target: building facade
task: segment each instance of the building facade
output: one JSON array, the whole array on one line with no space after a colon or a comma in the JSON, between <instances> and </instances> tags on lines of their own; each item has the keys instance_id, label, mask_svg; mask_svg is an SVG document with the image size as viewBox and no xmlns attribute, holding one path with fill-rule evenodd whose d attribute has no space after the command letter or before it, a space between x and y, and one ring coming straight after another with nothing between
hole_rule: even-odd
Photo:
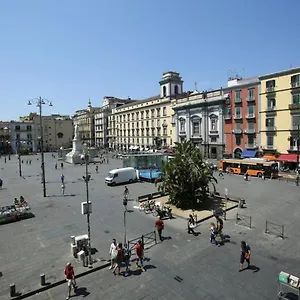
<instances>
[{"instance_id":1,"label":"building facade","mask_svg":"<svg viewBox=\"0 0 300 300\"><path fill-rule=\"evenodd\" d=\"M91 147L95 146L95 115L101 111L101 107L92 107L91 101L89 100L87 108L85 109L80 110L76 111L72 118L73 120L73 125L78 127L79 134L80 138L83 143L87 144L87 146Z\"/></svg>"},{"instance_id":2,"label":"building facade","mask_svg":"<svg viewBox=\"0 0 300 300\"><path fill-rule=\"evenodd\" d=\"M11 144L10 140L11 140L10 134L11 134L10 128L10 124L11 123L7 122L0 121L0 155L3 155L11 153Z\"/></svg>"},{"instance_id":3,"label":"building facade","mask_svg":"<svg viewBox=\"0 0 300 300\"><path fill-rule=\"evenodd\" d=\"M221 89L220 90L205 92L201 92L196 91L182 95L182 97L172 100L172 108L174 112L172 123L175 124L176 140L178 143L187 140L192 141L195 146L199 148L205 157L210 158L222 158L225 147L225 139L223 129L223 113L225 102L229 100L229 95Z\"/></svg>"},{"instance_id":4,"label":"building facade","mask_svg":"<svg viewBox=\"0 0 300 300\"><path fill-rule=\"evenodd\" d=\"M174 141L173 137L175 128L171 121L173 113L171 106L171 99L178 97L183 92L183 82L179 73L171 71L163 74L160 84L160 94L156 96L147 99L135 101L134 103L125 104L119 107L112 109L112 114L109 118L108 130L109 138L109 148L124 150L151 149L156 149L167 148L173 145Z\"/></svg>"},{"instance_id":5,"label":"building facade","mask_svg":"<svg viewBox=\"0 0 300 300\"><path fill-rule=\"evenodd\" d=\"M300 125L300 68L295 68L284 71L270 74L260 77L261 83L261 87L260 96L261 100L260 111L260 141L263 152L267 154L277 154L281 153L286 155L286 159L295 162L299 143L299 134L298 125Z\"/></svg>"},{"instance_id":6,"label":"building facade","mask_svg":"<svg viewBox=\"0 0 300 300\"><path fill-rule=\"evenodd\" d=\"M258 127L259 111L259 88L260 82L258 77L245 79L239 78L230 78L228 82L228 87L224 90L231 95L226 103L224 113L224 129L226 149L224 155L227 157L233 157L237 158L244 157L255 157L257 154L259 145L258 140L259 131Z\"/></svg>"},{"instance_id":7,"label":"building facade","mask_svg":"<svg viewBox=\"0 0 300 300\"><path fill-rule=\"evenodd\" d=\"M109 115L110 117L112 113L112 109L128 103L135 102L129 98L125 99L116 98L111 96L104 96L102 106L98 113L96 113L94 117L95 121L95 143L96 147L101 148L105 148L109 147L108 125L108 121Z\"/></svg>"}]
</instances>

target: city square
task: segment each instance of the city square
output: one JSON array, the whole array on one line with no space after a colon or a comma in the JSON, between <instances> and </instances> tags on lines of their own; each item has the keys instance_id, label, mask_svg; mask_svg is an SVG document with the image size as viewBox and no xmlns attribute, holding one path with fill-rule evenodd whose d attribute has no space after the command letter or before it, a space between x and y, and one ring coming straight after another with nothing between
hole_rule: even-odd
<instances>
[{"instance_id":1,"label":"city square","mask_svg":"<svg viewBox=\"0 0 300 300\"><path fill-rule=\"evenodd\" d=\"M245 182L241 176L225 175L224 179L218 179L217 190L224 195L226 189L229 196L242 197L246 200L246 208L229 210L224 223L224 233L230 236L230 242L221 247L217 247L209 243L209 229L211 220L203 221L197 229L201 234L193 236L187 234L186 220L177 218L165 221L164 241L148 249L145 255L149 260L145 264L146 272L133 271L133 276L126 277L120 276L116 277L106 268L82 277L78 278L78 298L85 297L92 299L116 299L120 297L127 299L218 299L220 294L225 299L269 299L276 296L278 287L277 279L279 271L285 271L297 276L298 246L299 227L298 189L295 184L283 181L252 178ZM63 270L66 263L71 260L76 270L81 272L83 268L80 263L72 258L70 248L70 236L83 234L87 232L86 216L81 215L80 205L85 199L84 166L65 164L63 170L53 168L57 159L46 153L45 158L47 197L43 198L41 179L40 155L29 156L33 164L26 164L26 157L22 166L23 178L19 178L17 157L13 156L5 164L3 157L0 161L0 177L4 183L1 193L1 206L13 204L13 199L22 195L28 202L35 216L34 218L1 226L1 266L0 291L2 299L9 299L9 285L15 282L17 291L24 293L39 287L39 275L45 273L47 282L53 282L63 279ZM104 178L110 170L122 166L122 160L110 158L109 163L99 165L99 173L96 173L94 164L88 165L91 174L90 189L90 198L92 202L91 227L91 235L92 247L99 251L93 256L99 261L95 264L107 263L109 247L112 237L123 242L124 235L123 204L122 204L124 185L109 187L104 183ZM135 201L129 201L128 207L134 212L127 214L127 238L132 239L153 231L155 218L137 210ZM251 247L253 269L238 272L240 243L244 239ZM129 185L130 199L136 199L138 196L158 191L154 184L137 182ZM30 299L60 299L66 295L67 285L63 284L33 296ZM284 226L284 238L279 237L276 231L265 234L266 221ZM251 229L246 222L236 222L236 213L252 218ZM60 190L60 175L65 175L66 193L63 197ZM23 269L19 273L20 263ZM131 268L135 268L133 262Z\"/></svg>"}]
</instances>

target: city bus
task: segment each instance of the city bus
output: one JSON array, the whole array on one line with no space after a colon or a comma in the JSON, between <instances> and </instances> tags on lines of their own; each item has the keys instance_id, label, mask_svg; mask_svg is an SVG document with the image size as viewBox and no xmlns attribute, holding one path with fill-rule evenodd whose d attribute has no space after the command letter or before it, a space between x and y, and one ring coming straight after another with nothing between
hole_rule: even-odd
<instances>
[{"instance_id":1,"label":"city bus","mask_svg":"<svg viewBox=\"0 0 300 300\"><path fill-rule=\"evenodd\" d=\"M249 176L255 176L260 177L264 176L266 178L272 178L270 179L278 178L278 164L273 161L268 161L264 159L254 158L250 158L248 159L223 159L219 161L219 166L222 171L227 172L234 174L238 174L243 175L247 172Z\"/></svg>"}]
</instances>

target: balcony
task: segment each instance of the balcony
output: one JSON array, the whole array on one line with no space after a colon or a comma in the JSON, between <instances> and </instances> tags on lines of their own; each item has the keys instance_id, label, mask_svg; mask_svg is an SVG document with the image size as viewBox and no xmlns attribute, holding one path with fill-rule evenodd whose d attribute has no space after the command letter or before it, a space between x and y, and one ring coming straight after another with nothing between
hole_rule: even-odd
<instances>
[{"instance_id":1,"label":"balcony","mask_svg":"<svg viewBox=\"0 0 300 300\"><path fill-rule=\"evenodd\" d=\"M253 143L248 143L247 145L246 143L246 148L249 149L253 149L257 148L257 145Z\"/></svg>"},{"instance_id":2,"label":"balcony","mask_svg":"<svg viewBox=\"0 0 300 300\"><path fill-rule=\"evenodd\" d=\"M275 132L276 131L276 127L274 126L267 126L266 129L266 131L271 132Z\"/></svg>"},{"instance_id":3,"label":"balcony","mask_svg":"<svg viewBox=\"0 0 300 300\"><path fill-rule=\"evenodd\" d=\"M242 134L243 130L242 132L242 129L237 128L233 130L232 129L232 133L237 134Z\"/></svg>"},{"instance_id":4,"label":"balcony","mask_svg":"<svg viewBox=\"0 0 300 300\"><path fill-rule=\"evenodd\" d=\"M298 125L293 125L291 128L290 131L298 131ZM300 127L300 126L299 127ZM299 128L300 129L300 128Z\"/></svg>"},{"instance_id":5,"label":"balcony","mask_svg":"<svg viewBox=\"0 0 300 300\"><path fill-rule=\"evenodd\" d=\"M238 103L236 104L241 103L242 103L242 99L240 98L236 98L234 101L234 103Z\"/></svg>"},{"instance_id":6,"label":"balcony","mask_svg":"<svg viewBox=\"0 0 300 300\"><path fill-rule=\"evenodd\" d=\"M255 129L251 129L249 128L245 130L244 133L249 134L255 134Z\"/></svg>"},{"instance_id":7,"label":"balcony","mask_svg":"<svg viewBox=\"0 0 300 300\"><path fill-rule=\"evenodd\" d=\"M265 110L267 111L265 112L271 113L276 111L276 107L274 106L268 106Z\"/></svg>"},{"instance_id":8,"label":"balcony","mask_svg":"<svg viewBox=\"0 0 300 300\"><path fill-rule=\"evenodd\" d=\"M298 151L298 147L296 146L290 146L290 148L286 151L291 152Z\"/></svg>"},{"instance_id":9,"label":"balcony","mask_svg":"<svg viewBox=\"0 0 300 300\"><path fill-rule=\"evenodd\" d=\"M246 119L254 119L255 117L255 113L249 113L246 115Z\"/></svg>"},{"instance_id":10,"label":"balcony","mask_svg":"<svg viewBox=\"0 0 300 300\"><path fill-rule=\"evenodd\" d=\"M266 145L268 146L264 147L264 149L271 150L275 150L277 149L273 146L275 145Z\"/></svg>"},{"instance_id":11,"label":"balcony","mask_svg":"<svg viewBox=\"0 0 300 300\"><path fill-rule=\"evenodd\" d=\"M218 136L219 135L218 130L210 130L209 133L210 136Z\"/></svg>"},{"instance_id":12,"label":"balcony","mask_svg":"<svg viewBox=\"0 0 300 300\"><path fill-rule=\"evenodd\" d=\"M300 108L300 103L292 103L294 104L289 104L289 110L299 110Z\"/></svg>"},{"instance_id":13,"label":"balcony","mask_svg":"<svg viewBox=\"0 0 300 300\"><path fill-rule=\"evenodd\" d=\"M268 88L267 86L265 92L268 93L274 92L275 90L275 86L269 86Z\"/></svg>"},{"instance_id":14,"label":"balcony","mask_svg":"<svg viewBox=\"0 0 300 300\"><path fill-rule=\"evenodd\" d=\"M234 117L234 119L242 119L242 114L236 114Z\"/></svg>"},{"instance_id":15,"label":"balcony","mask_svg":"<svg viewBox=\"0 0 300 300\"><path fill-rule=\"evenodd\" d=\"M253 96L249 96L251 97L247 97L246 101L248 102L252 102L255 101L255 97Z\"/></svg>"},{"instance_id":16,"label":"balcony","mask_svg":"<svg viewBox=\"0 0 300 300\"><path fill-rule=\"evenodd\" d=\"M224 115L224 119L227 120L231 120L232 116L230 115Z\"/></svg>"},{"instance_id":17,"label":"balcony","mask_svg":"<svg viewBox=\"0 0 300 300\"><path fill-rule=\"evenodd\" d=\"M293 81L295 82L291 82L291 88L300 88L300 81Z\"/></svg>"},{"instance_id":18,"label":"balcony","mask_svg":"<svg viewBox=\"0 0 300 300\"><path fill-rule=\"evenodd\" d=\"M186 136L186 131L184 130L185 131L181 130L179 132L179 136Z\"/></svg>"}]
</instances>

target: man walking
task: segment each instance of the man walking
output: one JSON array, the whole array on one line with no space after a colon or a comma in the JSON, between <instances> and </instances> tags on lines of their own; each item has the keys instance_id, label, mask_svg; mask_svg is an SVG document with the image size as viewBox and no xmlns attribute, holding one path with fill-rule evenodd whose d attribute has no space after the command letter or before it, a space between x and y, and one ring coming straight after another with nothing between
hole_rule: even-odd
<instances>
[{"instance_id":1,"label":"man walking","mask_svg":"<svg viewBox=\"0 0 300 300\"><path fill-rule=\"evenodd\" d=\"M141 240L139 240L136 246L136 257L137 255L136 262L136 268L138 269L140 267L142 271L145 271L143 264L144 254L144 248ZM140 261L140 266L139 264Z\"/></svg>"},{"instance_id":2,"label":"man walking","mask_svg":"<svg viewBox=\"0 0 300 300\"><path fill-rule=\"evenodd\" d=\"M155 221L155 226L158 232L159 238L161 242L163 241L162 232L164 228L164 222L161 220L160 216L158 216L156 222Z\"/></svg>"},{"instance_id":3,"label":"man walking","mask_svg":"<svg viewBox=\"0 0 300 300\"><path fill-rule=\"evenodd\" d=\"M71 263L67 263L65 270L65 277L68 284L68 296L65 298L68 300L71 296L71 291L72 285L75 291L76 287L76 283L74 269Z\"/></svg>"},{"instance_id":4,"label":"man walking","mask_svg":"<svg viewBox=\"0 0 300 300\"><path fill-rule=\"evenodd\" d=\"M110 247L109 253L111 260L111 266L109 268L110 270L113 269L115 261L117 250L117 244L116 239L113 239Z\"/></svg>"}]
</instances>

